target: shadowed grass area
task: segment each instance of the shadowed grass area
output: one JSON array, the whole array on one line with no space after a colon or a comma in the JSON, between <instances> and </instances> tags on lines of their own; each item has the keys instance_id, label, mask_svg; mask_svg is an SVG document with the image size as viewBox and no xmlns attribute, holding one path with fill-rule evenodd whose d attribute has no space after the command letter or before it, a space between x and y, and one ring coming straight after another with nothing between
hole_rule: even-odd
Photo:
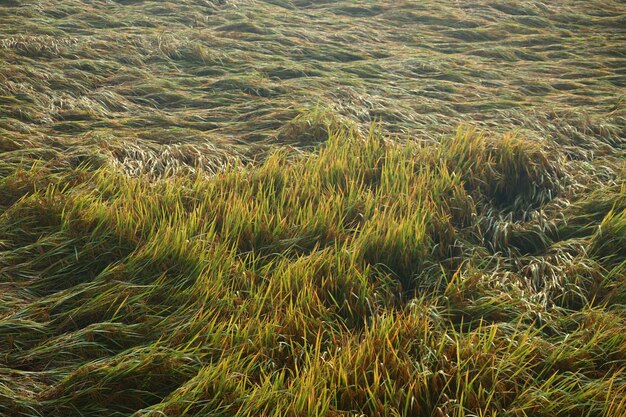
<instances>
[{"instance_id":1,"label":"shadowed grass area","mask_svg":"<svg viewBox=\"0 0 626 417\"><path fill-rule=\"evenodd\" d=\"M551 143L542 145L517 136L493 137L465 129L437 144L410 141L401 145L387 140L375 128L366 136L340 128L315 153L305 156L279 149L257 167L228 167L214 175L127 176L113 161L102 166L31 163L5 177L0 186L4 210L0 218L3 309L0 313L2 352L0 409L7 415L354 415L535 415L539 416L620 415L626 410L624 311L624 184L603 192L604 204L592 206L572 193L575 176ZM493 237L494 212L511 222L512 231ZM567 201L577 220L568 224L551 206ZM507 253L495 251L496 239L509 240ZM535 235L543 244L531 243Z\"/></svg>"}]
</instances>

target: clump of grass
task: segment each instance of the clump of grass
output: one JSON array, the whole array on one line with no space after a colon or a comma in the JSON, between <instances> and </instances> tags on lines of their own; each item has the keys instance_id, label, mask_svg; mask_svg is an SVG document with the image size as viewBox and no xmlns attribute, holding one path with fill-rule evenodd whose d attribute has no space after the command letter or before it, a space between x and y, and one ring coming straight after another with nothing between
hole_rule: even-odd
<instances>
[{"instance_id":1,"label":"clump of grass","mask_svg":"<svg viewBox=\"0 0 626 417\"><path fill-rule=\"evenodd\" d=\"M311 148L323 143L332 135L348 135L354 133L357 128L352 123L344 118L339 117L335 112L326 109L316 108L315 109L301 112L294 118L282 126L278 131L275 139L278 143L295 145L302 148Z\"/></svg>"},{"instance_id":2,"label":"clump of grass","mask_svg":"<svg viewBox=\"0 0 626 417\"><path fill-rule=\"evenodd\" d=\"M592 256L598 257L609 265L621 262L626 255L626 210L614 212L612 209L604 218L599 226L597 231L592 238L589 249Z\"/></svg>"},{"instance_id":3,"label":"clump of grass","mask_svg":"<svg viewBox=\"0 0 626 417\"><path fill-rule=\"evenodd\" d=\"M155 346L148 349L132 349L116 357L93 362L78 369L54 387L40 394L43 410L47 409L53 413L72 413L77 407L87 413L129 413L160 401L183 382L194 374L193 358L178 352L172 352ZM48 409L45 405L53 402L55 406Z\"/></svg>"},{"instance_id":4,"label":"clump of grass","mask_svg":"<svg viewBox=\"0 0 626 417\"><path fill-rule=\"evenodd\" d=\"M497 208L505 208L513 211L522 209L528 210L546 203L556 197L561 185L562 163L555 154L549 155L547 150L535 141L524 139L514 135L507 135L494 139L489 139L468 128L444 141L437 156L447 160L452 170L465 175L465 183L469 190L476 190Z\"/></svg>"}]
</instances>

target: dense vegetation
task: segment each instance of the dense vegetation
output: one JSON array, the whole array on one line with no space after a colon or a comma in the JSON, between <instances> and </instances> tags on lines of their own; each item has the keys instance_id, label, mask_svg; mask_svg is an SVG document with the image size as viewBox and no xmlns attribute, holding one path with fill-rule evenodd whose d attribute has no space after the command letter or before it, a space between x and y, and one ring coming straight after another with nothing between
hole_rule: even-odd
<instances>
[{"instance_id":1,"label":"dense vegetation","mask_svg":"<svg viewBox=\"0 0 626 417\"><path fill-rule=\"evenodd\" d=\"M617 1L401 1L209 0L161 1L9 1L0 3L0 415L15 416L552 416L621 416L626 414L626 79L626 5Z\"/></svg>"}]
</instances>

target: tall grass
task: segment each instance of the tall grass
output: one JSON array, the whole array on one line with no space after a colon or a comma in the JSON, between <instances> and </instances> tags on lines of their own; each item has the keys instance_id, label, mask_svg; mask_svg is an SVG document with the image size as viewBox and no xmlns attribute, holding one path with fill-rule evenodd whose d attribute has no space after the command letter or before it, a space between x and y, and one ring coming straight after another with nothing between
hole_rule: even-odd
<instances>
[{"instance_id":1,"label":"tall grass","mask_svg":"<svg viewBox=\"0 0 626 417\"><path fill-rule=\"evenodd\" d=\"M507 415L572 416L620 415L626 410L623 295L624 274L623 187L614 189L602 215L577 209L579 227L559 222L542 232L551 243L532 252L496 252L485 227L496 212L512 220L521 233L533 229L534 218L523 217L524 206L546 211L557 199L568 197L563 163L553 150L516 136L490 137L465 129L437 144L391 142L375 128L365 138L354 131L336 131L319 150L305 158L278 150L258 167L230 167L211 175L166 174L158 179L144 175L129 176L110 162L101 167L71 166L55 175L45 162L18 169L2 180L1 251L3 302L0 323L3 356L1 408L7 415L327 415L432 416ZM539 259L550 273L531 274Z\"/></svg>"}]
</instances>

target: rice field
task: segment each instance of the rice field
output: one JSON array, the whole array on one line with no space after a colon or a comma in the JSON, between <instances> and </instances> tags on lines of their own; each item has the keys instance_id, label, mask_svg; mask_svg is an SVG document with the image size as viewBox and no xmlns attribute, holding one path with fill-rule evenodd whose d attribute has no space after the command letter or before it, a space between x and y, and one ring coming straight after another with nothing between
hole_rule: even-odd
<instances>
[{"instance_id":1,"label":"rice field","mask_svg":"<svg viewBox=\"0 0 626 417\"><path fill-rule=\"evenodd\" d=\"M215 416L620 417L626 414L626 4L620 1L387 0L188 0L172 1L112 0L0 1L0 416Z\"/></svg>"}]
</instances>

